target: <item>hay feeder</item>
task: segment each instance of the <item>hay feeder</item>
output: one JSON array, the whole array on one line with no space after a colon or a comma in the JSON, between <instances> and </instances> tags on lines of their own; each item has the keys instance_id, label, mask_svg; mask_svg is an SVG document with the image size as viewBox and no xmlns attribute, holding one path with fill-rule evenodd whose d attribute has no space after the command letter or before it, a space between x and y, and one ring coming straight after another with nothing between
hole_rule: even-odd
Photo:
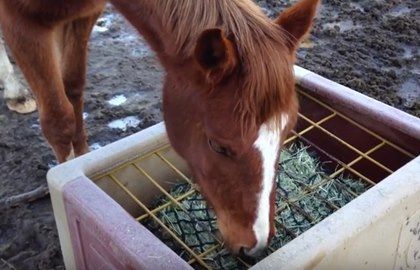
<instances>
[{"instance_id":1,"label":"hay feeder","mask_svg":"<svg viewBox=\"0 0 420 270\"><path fill-rule=\"evenodd\" d=\"M317 161L324 171L322 175L299 178L298 174L306 170L303 166L312 161L305 156L292 166L298 170L288 172L279 179L278 196L277 235L265 258L253 264L230 256L217 236L214 218L204 207L202 199L191 183L185 163L169 146L163 123L159 124L51 169L47 176L66 269L199 269L414 269L420 266L420 120L297 66L295 71L301 104L298 125L286 141L283 167L302 150L317 154ZM189 225L194 234L183 231ZM174 224L174 215L179 223Z\"/></svg>"}]
</instances>

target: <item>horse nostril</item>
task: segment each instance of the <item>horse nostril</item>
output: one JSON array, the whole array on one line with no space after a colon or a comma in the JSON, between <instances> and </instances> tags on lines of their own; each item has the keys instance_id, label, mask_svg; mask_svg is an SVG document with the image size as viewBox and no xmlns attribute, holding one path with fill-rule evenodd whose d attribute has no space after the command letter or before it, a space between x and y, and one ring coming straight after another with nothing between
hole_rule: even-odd
<instances>
[{"instance_id":1,"label":"horse nostril","mask_svg":"<svg viewBox=\"0 0 420 270\"><path fill-rule=\"evenodd\" d=\"M249 254L250 250L250 249L245 247L241 247L238 254L240 258L244 261L249 264L255 264L257 262L256 258L255 258Z\"/></svg>"},{"instance_id":2,"label":"horse nostril","mask_svg":"<svg viewBox=\"0 0 420 270\"><path fill-rule=\"evenodd\" d=\"M239 250L239 256L243 257L241 256L247 256L246 253L249 249L244 247L241 247Z\"/></svg>"},{"instance_id":3,"label":"horse nostril","mask_svg":"<svg viewBox=\"0 0 420 270\"><path fill-rule=\"evenodd\" d=\"M257 248L245 248L245 247L241 249L244 255L248 257L255 258L256 258L260 257L263 253L265 248L261 247Z\"/></svg>"}]
</instances>

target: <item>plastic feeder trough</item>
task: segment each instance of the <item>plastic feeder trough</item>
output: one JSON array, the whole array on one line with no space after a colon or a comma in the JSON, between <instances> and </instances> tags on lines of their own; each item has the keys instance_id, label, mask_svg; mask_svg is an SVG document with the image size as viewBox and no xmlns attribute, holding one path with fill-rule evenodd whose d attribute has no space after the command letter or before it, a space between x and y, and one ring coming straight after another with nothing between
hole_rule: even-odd
<instances>
[{"instance_id":1,"label":"plastic feeder trough","mask_svg":"<svg viewBox=\"0 0 420 270\"><path fill-rule=\"evenodd\" d=\"M301 234L295 235L284 227L284 233L288 234L292 240L254 265L243 262L240 268L266 269L420 269L420 119L414 117L302 68L295 66L295 72L301 107L297 126L286 142L301 141L319 154L321 160L329 160L334 174L346 173L364 181L370 187L362 194L356 194L353 200ZM174 232L168 232L184 250L183 259L142 225L142 220L152 219L161 225L156 214L165 205L152 209L153 201L170 189L176 180L190 181L186 164L169 146L163 122L51 169L47 176L66 269L172 269L211 268L204 256L212 251L198 254L179 239ZM181 201L183 197L169 197L173 204Z\"/></svg>"}]
</instances>

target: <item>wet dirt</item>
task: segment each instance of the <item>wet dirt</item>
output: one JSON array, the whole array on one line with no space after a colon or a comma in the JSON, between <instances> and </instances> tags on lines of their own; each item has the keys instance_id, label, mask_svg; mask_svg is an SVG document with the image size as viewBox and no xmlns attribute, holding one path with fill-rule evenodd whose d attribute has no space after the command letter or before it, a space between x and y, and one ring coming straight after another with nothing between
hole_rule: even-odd
<instances>
[{"instance_id":1,"label":"wet dirt","mask_svg":"<svg viewBox=\"0 0 420 270\"><path fill-rule=\"evenodd\" d=\"M386 0L361 0L355 1L323 0L312 32L309 38L310 45L299 50L297 64L330 79L397 108L419 117L420 113L420 41L419 37L420 29L420 5L418 1ZM274 1L260 0L259 3L270 17L274 17L291 1Z\"/></svg>"},{"instance_id":2,"label":"wet dirt","mask_svg":"<svg viewBox=\"0 0 420 270\"><path fill-rule=\"evenodd\" d=\"M298 64L324 76L414 115L420 116L420 69L419 56L420 8L417 0L399 1L361 0L352 2L333 0L324 0L308 43L298 51ZM145 128L162 120L161 107L161 92L163 72L154 55L135 30L126 23L123 18L108 7L98 22L91 37L85 104L85 119L88 129L90 147L95 149ZM45 198L0 212L0 269L64 269L63 262L49 196ZM56 164L53 154L42 136L37 114L19 115L8 110L0 92L0 199L32 190L46 184L45 176L48 169ZM279 11L290 4L291 0L259 0L260 4L270 17L275 17Z\"/></svg>"}]
</instances>

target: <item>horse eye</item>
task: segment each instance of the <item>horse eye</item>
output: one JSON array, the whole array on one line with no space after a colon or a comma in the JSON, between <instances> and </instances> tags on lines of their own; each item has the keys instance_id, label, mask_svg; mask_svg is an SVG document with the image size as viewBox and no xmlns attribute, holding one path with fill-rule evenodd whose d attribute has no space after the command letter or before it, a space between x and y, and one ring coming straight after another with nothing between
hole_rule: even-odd
<instances>
[{"instance_id":1,"label":"horse eye","mask_svg":"<svg viewBox=\"0 0 420 270\"><path fill-rule=\"evenodd\" d=\"M208 142L211 149L217 153L229 157L227 156L231 156L231 153L227 147L224 147L217 143L209 139Z\"/></svg>"}]
</instances>

